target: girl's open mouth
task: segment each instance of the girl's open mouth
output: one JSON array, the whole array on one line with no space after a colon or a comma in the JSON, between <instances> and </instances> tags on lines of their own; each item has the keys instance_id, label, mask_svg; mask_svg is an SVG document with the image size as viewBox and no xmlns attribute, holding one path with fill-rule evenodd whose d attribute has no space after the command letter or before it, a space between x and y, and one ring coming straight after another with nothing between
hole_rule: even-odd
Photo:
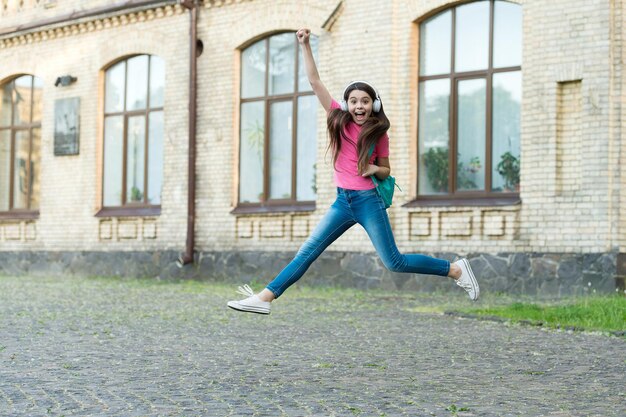
<instances>
[{"instance_id":1,"label":"girl's open mouth","mask_svg":"<svg viewBox=\"0 0 626 417\"><path fill-rule=\"evenodd\" d=\"M354 114L354 118L356 122L364 122L366 119L366 113L363 111L355 111Z\"/></svg>"}]
</instances>

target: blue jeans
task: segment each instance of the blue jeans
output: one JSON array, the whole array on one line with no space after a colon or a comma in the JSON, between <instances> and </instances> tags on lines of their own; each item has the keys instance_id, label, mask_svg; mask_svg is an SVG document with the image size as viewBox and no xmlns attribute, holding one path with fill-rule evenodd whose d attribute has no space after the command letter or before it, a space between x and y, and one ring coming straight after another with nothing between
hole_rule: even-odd
<instances>
[{"instance_id":1,"label":"blue jeans","mask_svg":"<svg viewBox=\"0 0 626 417\"><path fill-rule=\"evenodd\" d=\"M310 266L326 248L352 226L357 223L364 227L383 263L390 271L397 272L417 273L447 276L450 268L450 261L417 254L403 255L398 251L384 204L375 189L357 191L337 188L337 198L311 235L298 251L295 257L278 275L267 287L277 298L290 286L300 279Z\"/></svg>"}]
</instances>

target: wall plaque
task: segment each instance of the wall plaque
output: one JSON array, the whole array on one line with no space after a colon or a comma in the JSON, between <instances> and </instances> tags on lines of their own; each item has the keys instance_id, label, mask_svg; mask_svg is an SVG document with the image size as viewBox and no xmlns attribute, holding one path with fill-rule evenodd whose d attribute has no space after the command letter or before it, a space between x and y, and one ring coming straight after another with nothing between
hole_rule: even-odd
<instances>
[{"instance_id":1,"label":"wall plaque","mask_svg":"<svg viewBox=\"0 0 626 417\"><path fill-rule=\"evenodd\" d=\"M79 126L80 98L75 98L59 99L55 101L54 147L54 155L75 155L79 154Z\"/></svg>"}]
</instances>

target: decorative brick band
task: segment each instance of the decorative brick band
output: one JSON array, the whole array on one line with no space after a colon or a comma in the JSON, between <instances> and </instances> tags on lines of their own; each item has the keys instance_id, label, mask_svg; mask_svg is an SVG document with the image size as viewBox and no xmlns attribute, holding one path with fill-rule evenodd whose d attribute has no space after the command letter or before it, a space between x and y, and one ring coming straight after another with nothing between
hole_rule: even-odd
<instances>
[{"instance_id":1,"label":"decorative brick band","mask_svg":"<svg viewBox=\"0 0 626 417\"><path fill-rule=\"evenodd\" d=\"M139 22L147 21L183 13L185 9L178 4L176 4L112 16L108 16L84 21L41 30L35 30L31 32L14 36L10 35L0 40L0 49L4 49L49 40L77 35L132 24Z\"/></svg>"},{"instance_id":2,"label":"decorative brick band","mask_svg":"<svg viewBox=\"0 0 626 417\"><path fill-rule=\"evenodd\" d=\"M47 25L13 35L9 34L4 37L0 36L0 49L4 49L54 39L77 35L136 23L181 14L186 10L179 3L146 8L142 10L135 10L101 17L88 17L72 22ZM200 2L201 6L207 9L248 2L253 0L205 0ZM39 8L44 3L36 5ZM133 8L132 4L128 7Z\"/></svg>"}]
</instances>

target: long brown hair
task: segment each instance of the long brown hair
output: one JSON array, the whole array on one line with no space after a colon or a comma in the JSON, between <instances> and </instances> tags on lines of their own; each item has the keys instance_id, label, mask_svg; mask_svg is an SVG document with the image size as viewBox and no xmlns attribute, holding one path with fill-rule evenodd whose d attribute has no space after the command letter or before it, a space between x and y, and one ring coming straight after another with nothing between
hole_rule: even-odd
<instances>
[{"instance_id":1,"label":"long brown hair","mask_svg":"<svg viewBox=\"0 0 626 417\"><path fill-rule=\"evenodd\" d=\"M388 130L390 126L390 122L385 114L381 103L380 111L376 113L372 111L371 115L363 124L357 140L358 164L358 169L359 173L364 173L368 165L369 160L368 156L371 145L377 142ZM352 116L348 111L344 111L340 109L334 109L329 112L327 120L327 126L329 137L329 142L328 149L332 151L334 168L341 148L341 138L351 140L345 136L344 130L347 124L352 121ZM355 82L345 89L343 100L347 102L350 94L353 90L365 91L370 97L373 102L378 95L370 85L360 82Z\"/></svg>"}]
</instances>

